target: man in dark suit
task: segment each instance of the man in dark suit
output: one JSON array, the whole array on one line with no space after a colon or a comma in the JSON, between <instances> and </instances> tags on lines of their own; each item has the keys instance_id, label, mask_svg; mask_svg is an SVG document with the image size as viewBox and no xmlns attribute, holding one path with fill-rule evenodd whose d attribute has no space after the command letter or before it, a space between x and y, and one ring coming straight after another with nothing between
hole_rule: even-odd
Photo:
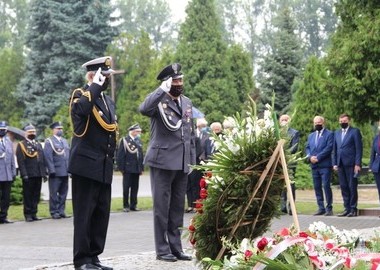
<instances>
[{"instance_id":1,"label":"man in dark suit","mask_svg":"<svg viewBox=\"0 0 380 270\"><path fill-rule=\"evenodd\" d=\"M29 222L41 220L41 219L37 217L38 208L38 204L40 200L42 179L46 180L47 173L45 165L44 154L42 146L36 139L36 128L31 124L27 124L24 128L26 139L19 142L17 146L16 153L17 160L23 184L23 193L24 215L26 221Z\"/></svg>"},{"instance_id":2,"label":"man in dark suit","mask_svg":"<svg viewBox=\"0 0 380 270\"><path fill-rule=\"evenodd\" d=\"M139 185L139 178L143 171L143 151L141 142L140 137L141 131L141 127L137 124L136 124L128 128L129 134L120 140L119 146L117 152L117 164L118 168L123 175L123 207L125 212L134 211L140 211L137 207L137 197Z\"/></svg>"},{"instance_id":3,"label":"man in dark suit","mask_svg":"<svg viewBox=\"0 0 380 270\"><path fill-rule=\"evenodd\" d=\"M150 141L144 163L150 167L150 174L153 198L154 216L154 228L156 255L158 260L173 262L179 260L191 260L191 256L183 254L180 229L183 225L184 206L187 182L187 176L190 171L189 165L195 164L195 154L194 135L192 115L192 103L189 98L183 95L183 77L180 64L176 63L164 68L156 78L162 82L161 86L147 96L139 109L142 114L150 117Z\"/></svg>"},{"instance_id":4,"label":"man in dark suit","mask_svg":"<svg viewBox=\"0 0 380 270\"><path fill-rule=\"evenodd\" d=\"M312 170L313 183L318 207L318 211L313 215L319 215L332 216L333 214L332 206L333 200L333 196L331 188L332 160L332 155L334 139L334 133L325 128L325 122L323 116L315 116L313 120L315 131L309 134L306 147L306 154ZM324 191L326 199L326 205L325 207L323 191Z\"/></svg>"},{"instance_id":5,"label":"man in dark suit","mask_svg":"<svg viewBox=\"0 0 380 270\"><path fill-rule=\"evenodd\" d=\"M372 173L373 173L375 180L376 186L377 186L379 201L380 199L380 122L378 128L378 133L374 138L372 143L371 150L369 168Z\"/></svg>"},{"instance_id":6,"label":"man in dark suit","mask_svg":"<svg viewBox=\"0 0 380 270\"><path fill-rule=\"evenodd\" d=\"M361 169L361 164L363 148L362 141L362 136L359 129L350 126L350 117L346 114L342 114L339 118L341 129L335 131L334 150L333 160L334 170L338 172L338 177L345 208L344 212L337 216L342 216L353 217L357 216L357 211L358 193L357 188L358 182L357 175Z\"/></svg>"},{"instance_id":7,"label":"man in dark suit","mask_svg":"<svg viewBox=\"0 0 380 270\"><path fill-rule=\"evenodd\" d=\"M284 114L280 116L279 121L280 125L284 131L285 131L289 141L288 146L288 148L290 152L290 154L295 154L298 150L298 146L300 138L300 136L299 131L290 127L289 126L291 119L289 115L285 114ZM288 192L285 188L281 194L281 210L283 213L287 213L292 214L290 207L290 203L288 201ZM290 175L289 175L291 179L294 179L296 171L296 164L288 164L288 171ZM292 180L291 185L291 189L293 198L295 201L295 191L296 189L295 184Z\"/></svg>"},{"instance_id":8,"label":"man in dark suit","mask_svg":"<svg viewBox=\"0 0 380 270\"><path fill-rule=\"evenodd\" d=\"M75 269L113 269L100 263L98 256L103 252L107 233L110 212L111 196L111 186L113 174L113 158L116 146L116 137L117 127L114 102L103 92L107 89L109 77L113 72L111 68L112 57L106 56L89 61L82 65L87 69L86 78L88 82L84 88L75 89L72 94L70 105L70 113L73 126L73 136L69 162L69 171L72 175L72 198L74 218L74 237L73 258Z\"/></svg>"},{"instance_id":9,"label":"man in dark suit","mask_svg":"<svg viewBox=\"0 0 380 270\"><path fill-rule=\"evenodd\" d=\"M54 134L45 140L44 152L45 160L49 175L49 208L51 216L54 219L66 218L65 209L65 204L68 191L68 164L70 149L68 142L63 136L63 125L59 122L55 122L49 126Z\"/></svg>"}]
</instances>

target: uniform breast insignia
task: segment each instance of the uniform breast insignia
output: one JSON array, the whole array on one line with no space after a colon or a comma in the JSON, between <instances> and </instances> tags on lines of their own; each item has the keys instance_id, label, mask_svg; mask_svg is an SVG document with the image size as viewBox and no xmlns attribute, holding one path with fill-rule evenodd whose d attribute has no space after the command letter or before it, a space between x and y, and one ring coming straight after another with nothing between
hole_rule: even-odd
<instances>
[{"instance_id":1,"label":"uniform breast insignia","mask_svg":"<svg viewBox=\"0 0 380 270\"><path fill-rule=\"evenodd\" d=\"M167 108L167 104L165 103L163 103L162 106L165 110Z\"/></svg>"},{"instance_id":2,"label":"uniform breast insignia","mask_svg":"<svg viewBox=\"0 0 380 270\"><path fill-rule=\"evenodd\" d=\"M104 115L102 111L100 109L98 112L100 116L103 116Z\"/></svg>"},{"instance_id":3,"label":"uniform breast insignia","mask_svg":"<svg viewBox=\"0 0 380 270\"><path fill-rule=\"evenodd\" d=\"M177 131L182 125L182 120L180 120L174 125L169 122L171 120L169 115L169 120L165 113L162 102L161 101L158 105L159 112L164 125L165 125L166 128L171 131Z\"/></svg>"},{"instance_id":4,"label":"uniform breast insignia","mask_svg":"<svg viewBox=\"0 0 380 270\"><path fill-rule=\"evenodd\" d=\"M56 146L50 138L47 138L46 141L50 143L51 147L55 154L56 153L58 155L65 155L65 151L64 148L58 147L60 146L56 147Z\"/></svg>"},{"instance_id":5,"label":"uniform breast insignia","mask_svg":"<svg viewBox=\"0 0 380 270\"><path fill-rule=\"evenodd\" d=\"M123 140L123 143L125 151L127 151L132 154L138 153L137 152L138 150L136 146L130 143L130 141L128 144L125 138L121 139Z\"/></svg>"},{"instance_id":6,"label":"uniform breast insignia","mask_svg":"<svg viewBox=\"0 0 380 270\"><path fill-rule=\"evenodd\" d=\"M187 109L185 113L186 120L189 124L192 114L192 109L190 108L188 109Z\"/></svg>"},{"instance_id":7,"label":"uniform breast insignia","mask_svg":"<svg viewBox=\"0 0 380 270\"><path fill-rule=\"evenodd\" d=\"M23 142L19 142L20 147L24 155L30 158L34 158L38 156L38 151L29 143L25 146Z\"/></svg>"}]
</instances>

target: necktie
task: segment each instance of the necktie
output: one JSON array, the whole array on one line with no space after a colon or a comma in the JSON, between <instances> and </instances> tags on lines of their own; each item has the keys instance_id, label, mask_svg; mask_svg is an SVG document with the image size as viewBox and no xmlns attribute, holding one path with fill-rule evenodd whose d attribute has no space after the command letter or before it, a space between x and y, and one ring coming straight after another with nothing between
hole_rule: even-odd
<instances>
[{"instance_id":1,"label":"necktie","mask_svg":"<svg viewBox=\"0 0 380 270\"><path fill-rule=\"evenodd\" d=\"M179 100L178 99L174 99L174 101L180 113L182 114L182 110L180 104L179 105Z\"/></svg>"},{"instance_id":2,"label":"necktie","mask_svg":"<svg viewBox=\"0 0 380 270\"><path fill-rule=\"evenodd\" d=\"M317 131L315 143L317 147L320 137L320 131Z\"/></svg>"},{"instance_id":3,"label":"necktie","mask_svg":"<svg viewBox=\"0 0 380 270\"><path fill-rule=\"evenodd\" d=\"M342 135L341 139L342 137L342 143L346 134L346 129L343 129L342 131Z\"/></svg>"}]
</instances>

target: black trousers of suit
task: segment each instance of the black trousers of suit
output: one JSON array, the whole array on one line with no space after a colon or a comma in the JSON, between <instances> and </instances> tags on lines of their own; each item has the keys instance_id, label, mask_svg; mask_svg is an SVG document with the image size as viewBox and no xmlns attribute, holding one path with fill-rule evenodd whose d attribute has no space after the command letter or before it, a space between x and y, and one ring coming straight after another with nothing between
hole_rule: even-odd
<instances>
[{"instance_id":1,"label":"black trousers of suit","mask_svg":"<svg viewBox=\"0 0 380 270\"><path fill-rule=\"evenodd\" d=\"M341 192L343 199L344 207L347 212L357 211L358 195L358 180L354 175L354 166L339 166L338 169L338 175Z\"/></svg>"},{"instance_id":2,"label":"black trousers of suit","mask_svg":"<svg viewBox=\"0 0 380 270\"><path fill-rule=\"evenodd\" d=\"M187 193L187 197L188 207L190 208L194 208L195 206L195 201L200 198L200 178L201 180L203 174L202 171L197 170L193 170L188 176L187 190L186 195Z\"/></svg>"},{"instance_id":3,"label":"black trousers of suit","mask_svg":"<svg viewBox=\"0 0 380 270\"><path fill-rule=\"evenodd\" d=\"M123 206L124 208L128 208L135 209L137 205L137 197L139 186L139 180L140 174L138 173L131 173L125 172L123 175Z\"/></svg>"},{"instance_id":4,"label":"black trousers of suit","mask_svg":"<svg viewBox=\"0 0 380 270\"><path fill-rule=\"evenodd\" d=\"M25 218L30 217L36 217L38 209L38 204L40 200L41 192L42 181L42 177L32 177L27 179L23 179L23 196L24 214Z\"/></svg>"},{"instance_id":5,"label":"black trousers of suit","mask_svg":"<svg viewBox=\"0 0 380 270\"><path fill-rule=\"evenodd\" d=\"M183 227L184 206L187 183L187 174L180 170L167 170L150 167L151 184L153 199L154 225L155 244L156 254L159 255L163 255L178 252L182 252L181 233L180 228Z\"/></svg>"},{"instance_id":6,"label":"black trousers of suit","mask_svg":"<svg viewBox=\"0 0 380 270\"><path fill-rule=\"evenodd\" d=\"M6 219L8 214L8 211L10 203L10 195L11 191L12 181L0 181L0 221L2 221Z\"/></svg>"},{"instance_id":7,"label":"black trousers of suit","mask_svg":"<svg viewBox=\"0 0 380 270\"><path fill-rule=\"evenodd\" d=\"M73 174L72 177L72 197L74 220L74 246L73 250L74 260L74 266L77 267L88 263L99 262L98 256L103 252L105 244L109 221L111 200L111 185L103 183L84 177Z\"/></svg>"},{"instance_id":8,"label":"black trousers of suit","mask_svg":"<svg viewBox=\"0 0 380 270\"><path fill-rule=\"evenodd\" d=\"M57 176L55 177L50 177L48 182L49 186L49 207L50 213L52 216L56 214L61 215L65 214L65 204L68 191L68 176Z\"/></svg>"}]
</instances>

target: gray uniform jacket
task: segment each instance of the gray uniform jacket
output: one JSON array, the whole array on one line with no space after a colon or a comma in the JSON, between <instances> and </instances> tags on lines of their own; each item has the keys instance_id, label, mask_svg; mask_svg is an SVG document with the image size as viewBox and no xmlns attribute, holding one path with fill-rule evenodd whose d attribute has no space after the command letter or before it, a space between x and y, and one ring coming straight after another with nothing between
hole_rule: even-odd
<instances>
[{"instance_id":1,"label":"gray uniform jacket","mask_svg":"<svg viewBox=\"0 0 380 270\"><path fill-rule=\"evenodd\" d=\"M150 126L150 140L146 155L144 160L144 164L156 168L170 170L182 170L187 174L189 171L189 164L195 164L195 135L193 127L192 112L192 104L189 98L182 95L180 96L182 112L180 112L175 103L169 95L160 88L158 88L148 96L140 106L139 109L142 114L150 117L151 121Z\"/></svg>"},{"instance_id":2,"label":"gray uniform jacket","mask_svg":"<svg viewBox=\"0 0 380 270\"><path fill-rule=\"evenodd\" d=\"M0 181L12 181L16 174L15 161L12 142L5 135L3 138L3 143L0 143Z\"/></svg>"},{"instance_id":3,"label":"gray uniform jacket","mask_svg":"<svg viewBox=\"0 0 380 270\"><path fill-rule=\"evenodd\" d=\"M54 136L50 136L45 142L44 153L46 164L49 174L55 173L54 174L59 177L63 177L68 175L68 164L69 158L70 148L66 139L62 138L59 139Z\"/></svg>"}]
</instances>

